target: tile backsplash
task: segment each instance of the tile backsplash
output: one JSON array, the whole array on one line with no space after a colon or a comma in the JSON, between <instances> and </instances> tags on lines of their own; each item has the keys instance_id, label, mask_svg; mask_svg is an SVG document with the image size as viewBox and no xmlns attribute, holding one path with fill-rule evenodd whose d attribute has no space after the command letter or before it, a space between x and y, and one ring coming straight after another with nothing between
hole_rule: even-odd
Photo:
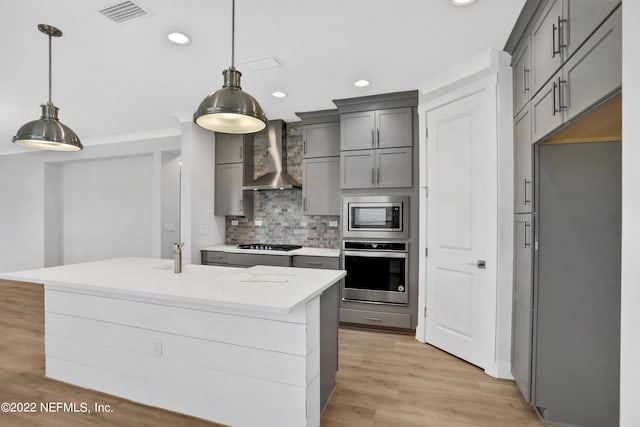
<instances>
[{"instance_id":1,"label":"tile backsplash","mask_svg":"<svg viewBox=\"0 0 640 427\"><path fill-rule=\"evenodd\" d=\"M302 205L302 190L278 190L253 192L254 202L253 218L237 217L226 217L226 243L235 245L241 243L263 243L296 244L309 247L332 248L339 248L339 216L308 216L303 214ZM286 124L286 135L283 147L286 153L287 171L291 176L303 184L302 157L303 144L302 139L302 127L300 122ZM259 132L254 139L254 177L260 176L266 172L268 142L266 132ZM338 222L338 227L329 227L330 221ZM261 226L255 226L255 220L263 222ZM238 225L232 225L232 220L238 220Z\"/></svg>"}]
</instances>

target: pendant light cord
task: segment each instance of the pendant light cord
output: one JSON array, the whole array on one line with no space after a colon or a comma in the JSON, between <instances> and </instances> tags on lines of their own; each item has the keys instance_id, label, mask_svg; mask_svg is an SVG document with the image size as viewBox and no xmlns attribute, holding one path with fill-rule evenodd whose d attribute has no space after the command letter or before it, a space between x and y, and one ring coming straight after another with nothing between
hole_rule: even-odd
<instances>
[{"instance_id":1,"label":"pendant light cord","mask_svg":"<svg viewBox=\"0 0 640 427\"><path fill-rule=\"evenodd\" d=\"M51 54L52 48L52 38L51 34L48 35L49 41L49 104L52 104L52 52Z\"/></svg>"},{"instance_id":2,"label":"pendant light cord","mask_svg":"<svg viewBox=\"0 0 640 427\"><path fill-rule=\"evenodd\" d=\"M232 0L232 38L231 36L232 42L231 63L231 68L235 70L235 61L234 63L235 57L235 0Z\"/></svg>"}]
</instances>

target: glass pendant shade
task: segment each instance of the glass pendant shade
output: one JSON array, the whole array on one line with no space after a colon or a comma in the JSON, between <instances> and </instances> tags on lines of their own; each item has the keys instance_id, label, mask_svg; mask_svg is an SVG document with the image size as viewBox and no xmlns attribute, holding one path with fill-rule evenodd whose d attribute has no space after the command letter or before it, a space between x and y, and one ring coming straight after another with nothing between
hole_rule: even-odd
<instances>
[{"instance_id":1,"label":"glass pendant shade","mask_svg":"<svg viewBox=\"0 0 640 427\"><path fill-rule=\"evenodd\" d=\"M42 105L42 115L40 119L29 122L23 125L12 139L14 143L28 147L42 149L60 151L78 151L84 148L75 132L59 121L57 116L58 108L51 104Z\"/></svg>"},{"instance_id":2,"label":"glass pendant shade","mask_svg":"<svg viewBox=\"0 0 640 427\"><path fill-rule=\"evenodd\" d=\"M28 147L48 150L61 151L78 151L84 148L75 132L58 120L58 108L51 102L51 82L52 78L51 65L51 37L61 37L62 33L58 28L45 24L38 24L38 30L48 36L49 40L49 100L45 105L41 105L42 110L42 114L40 119L28 122L21 127L12 139L13 143Z\"/></svg>"},{"instance_id":3,"label":"glass pendant shade","mask_svg":"<svg viewBox=\"0 0 640 427\"><path fill-rule=\"evenodd\" d=\"M223 71L224 79L224 84L222 88L208 95L201 103L194 115L194 122L205 129L226 133L241 134L258 132L266 127L267 121L266 115L257 101L250 95L242 90L240 86L241 73L232 68Z\"/></svg>"}]
</instances>

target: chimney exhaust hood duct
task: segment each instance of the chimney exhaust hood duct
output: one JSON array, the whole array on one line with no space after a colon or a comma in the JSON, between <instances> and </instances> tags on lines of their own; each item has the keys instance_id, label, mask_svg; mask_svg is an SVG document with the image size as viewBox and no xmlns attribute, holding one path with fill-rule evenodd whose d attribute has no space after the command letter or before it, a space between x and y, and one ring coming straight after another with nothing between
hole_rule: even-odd
<instances>
[{"instance_id":1,"label":"chimney exhaust hood duct","mask_svg":"<svg viewBox=\"0 0 640 427\"><path fill-rule=\"evenodd\" d=\"M242 190L253 190L257 191L270 190L301 189L301 184L287 173L286 143L285 138L286 133L285 124L282 120L273 120L268 123L267 131L269 147L268 150L269 155L267 158L267 173L244 185Z\"/></svg>"}]
</instances>

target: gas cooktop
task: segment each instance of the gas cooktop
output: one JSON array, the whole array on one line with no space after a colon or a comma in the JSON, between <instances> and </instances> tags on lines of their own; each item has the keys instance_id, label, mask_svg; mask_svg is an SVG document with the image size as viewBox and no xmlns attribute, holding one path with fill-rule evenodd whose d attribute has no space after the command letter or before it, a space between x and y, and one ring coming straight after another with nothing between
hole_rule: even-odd
<instances>
[{"instance_id":1,"label":"gas cooktop","mask_svg":"<svg viewBox=\"0 0 640 427\"><path fill-rule=\"evenodd\" d=\"M237 247L240 249L252 249L263 250L284 251L289 251L302 248L303 247L299 245L283 244L276 244L254 243L248 244L239 244Z\"/></svg>"}]
</instances>

